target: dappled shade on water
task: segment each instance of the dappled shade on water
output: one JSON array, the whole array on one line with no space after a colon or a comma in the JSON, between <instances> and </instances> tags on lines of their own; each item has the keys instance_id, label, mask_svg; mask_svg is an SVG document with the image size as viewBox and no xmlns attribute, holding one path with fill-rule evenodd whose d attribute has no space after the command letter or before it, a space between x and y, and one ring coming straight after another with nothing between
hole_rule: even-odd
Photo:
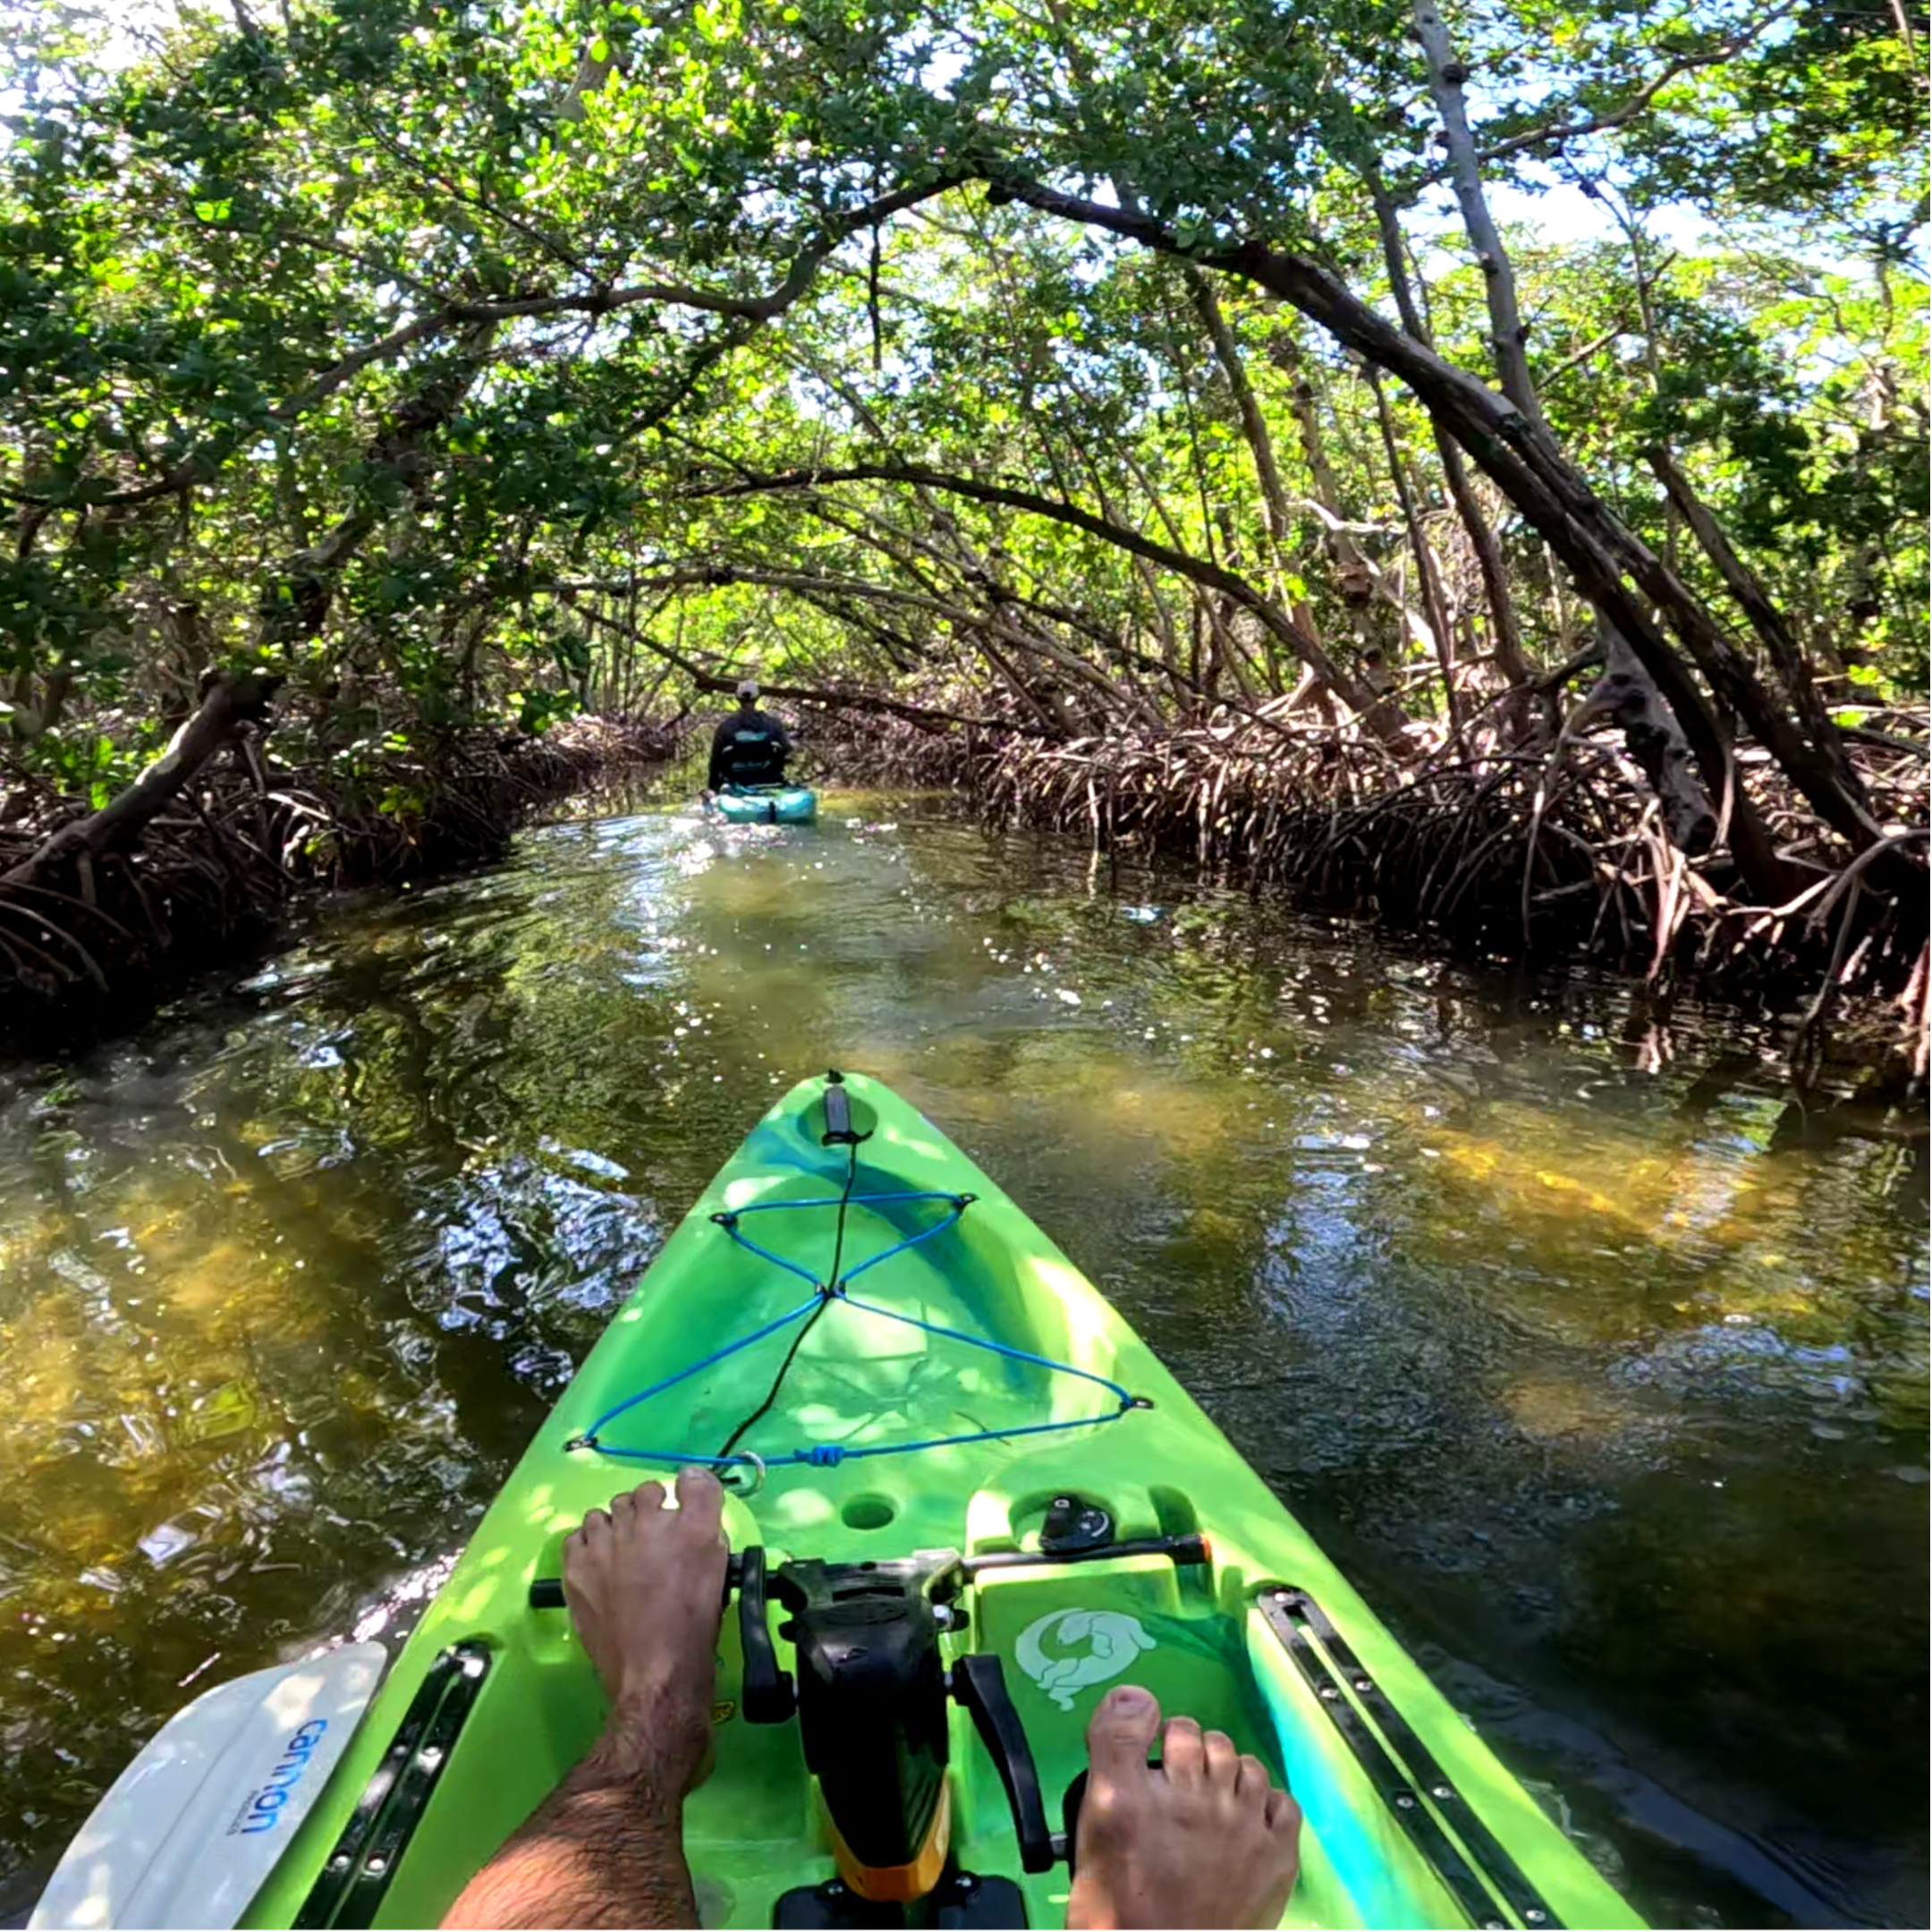
<instances>
[{"instance_id":1,"label":"dappled shade on water","mask_svg":"<svg viewBox=\"0 0 1932 1932\"><path fill-rule=\"evenodd\" d=\"M846 797L815 831L720 833L674 811L547 829L495 874L329 911L267 969L70 1068L26 1077L0 1098L0 1338L10 1381L0 1428L1 1842L23 1892L148 1732L195 1689L352 1629L381 1629L422 1598L614 1305L767 1100L803 1072L851 1064L894 1082L1006 1185L1115 1302L1342 1559L1419 1656L1655 1916L1665 1921L1906 1917L1922 1908L1923 1650L1926 1385L1924 1145L1850 1104L1781 1094L1735 1025L1679 1020L1674 1063L1630 997L1589 984L1524 997L1158 875L1123 876L886 800Z\"/></svg>"}]
</instances>

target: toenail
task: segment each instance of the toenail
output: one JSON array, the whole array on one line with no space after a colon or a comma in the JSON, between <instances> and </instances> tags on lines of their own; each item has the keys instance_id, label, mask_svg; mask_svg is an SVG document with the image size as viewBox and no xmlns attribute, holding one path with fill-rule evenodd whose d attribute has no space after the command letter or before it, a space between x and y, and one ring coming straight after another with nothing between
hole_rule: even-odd
<instances>
[{"instance_id":1,"label":"toenail","mask_svg":"<svg viewBox=\"0 0 1932 1932\"><path fill-rule=\"evenodd\" d=\"M1154 1699L1150 1692L1140 1687L1129 1685L1117 1687L1109 1692L1106 1701L1118 1712L1123 1714L1132 1714L1145 1711L1153 1706Z\"/></svg>"}]
</instances>

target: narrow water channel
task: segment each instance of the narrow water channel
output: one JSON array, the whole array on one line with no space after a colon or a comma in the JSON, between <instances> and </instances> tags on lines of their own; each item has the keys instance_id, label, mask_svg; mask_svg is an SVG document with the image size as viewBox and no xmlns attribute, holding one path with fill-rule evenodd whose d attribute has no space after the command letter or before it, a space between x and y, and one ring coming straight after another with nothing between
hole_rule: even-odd
<instances>
[{"instance_id":1,"label":"narrow water channel","mask_svg":"<svg viewBox=\"0 0 1932 1932\"><path fill-rule=\"evenodd\" d=\"M1739 1025L1706 1013L1655 1024L1600 983L1515 991L1159 874L1110 875L1079 852L982 835L929 801L846 794L817 828L716 833L676 807L534 831L503 869L426 891L328 908L265 970L170 1010L136 1038L0 1086L0 1915L23 1914L65 1838L152 1728L198 1689L343 1633L393 1627L433 1585L614 1307L771 1094L833 1063L893 1081L1014 1193L1155 1346L1498 1750L1660 1926L1927 1922L1927 1148L1892 1122L1797 1104L1765 1073Z\"/></svg>"}]
</instances>

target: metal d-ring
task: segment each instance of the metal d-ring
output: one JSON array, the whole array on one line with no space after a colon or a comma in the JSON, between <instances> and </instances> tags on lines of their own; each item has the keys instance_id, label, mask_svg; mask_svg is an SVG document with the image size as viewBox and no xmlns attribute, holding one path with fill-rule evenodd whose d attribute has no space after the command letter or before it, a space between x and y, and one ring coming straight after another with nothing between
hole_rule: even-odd
<instances>
[{"instance_id":1,"label":"metal d-ring","mask_svg":"<svg viewBox=\"0 0 1932 1932\"><path fill-rule=\"evenodd\" d=\"M731 1458L727 1468L749 1464L752 1473L749 1480L733 1481L728 1474L721 1471L720 1481L741 1498L748 1498L758 1493L764 1486L768 1471L764 1460L754 1453L741 1452Z\"/></svg>"}]
</instances>

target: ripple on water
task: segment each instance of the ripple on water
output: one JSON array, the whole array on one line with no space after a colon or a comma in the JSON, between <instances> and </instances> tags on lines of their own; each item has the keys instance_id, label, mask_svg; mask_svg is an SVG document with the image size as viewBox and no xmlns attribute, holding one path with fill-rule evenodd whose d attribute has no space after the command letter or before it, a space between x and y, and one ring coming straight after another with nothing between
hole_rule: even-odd
<instances>
[{"instance_id":1,"label":"ripple on water","mask_svg":"<svg viewBox=\"0 0 1932 1932\"><path fill-rule=\"evenodd\" d=\"M682 811L548 827L488 874L322 909L268 965L166 1012L139 1037L0 1090L0 1333L10 1395L0 1422L1 1859L43 1869L94 1797L187 1689L355 1631L394 1636L414 1614L611 1310L775 1089L834 1063L890 1079L1021 1197L1337 1554L1435 1674L1663 1923L1923 1919L1926 1142L1851 1094L1794 1099L1761 1071L1751 1029L1696 1008L1665 1019L1588 978L1525 989L1400 956L1170 873L1090 868L1086 856L937 818L919 801L860 798L819 826L720 835Z\"/></svg>"}]
</instances>

